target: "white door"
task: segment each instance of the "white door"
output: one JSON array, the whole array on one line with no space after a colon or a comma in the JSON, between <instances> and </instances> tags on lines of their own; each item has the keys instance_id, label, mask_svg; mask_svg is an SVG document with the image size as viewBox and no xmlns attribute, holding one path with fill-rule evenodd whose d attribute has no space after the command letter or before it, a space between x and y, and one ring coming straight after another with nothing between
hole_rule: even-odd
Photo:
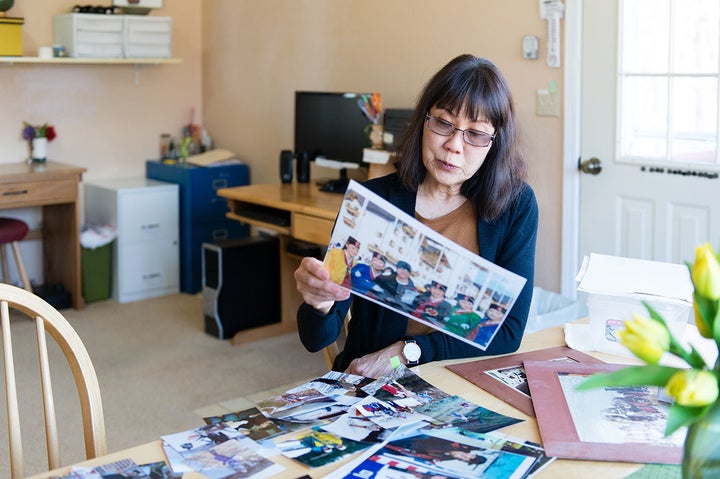
<instances>
[{"instance_id":1,"label":"white door","mask_svg":"<svg viewBox=\"0 0 720 479\"><path fill-rule=\"evenodd\" d=\"M716 249L720 248L720 181L717 174L718 60L718 0L583 0L581 149L580 162L586 163L593 158L600 160L600 174L580 174L580 212L579 259L592 252L676 263L692 261L696 244L708 241ZM712 23L687 30L668 28L677 19ZM619 20L626 22L625 53L618 52L618 31L623 29ZM633 15L618 15L623 2L632 2L636 9ZM703 12L692 14L689 5L702 5ZM618 82L618 58L622 58L620 71L628 75ZM702 59L712 57L712 65ZM646 27L642 20L651 17Z\"/></svg>"}]
</instances>

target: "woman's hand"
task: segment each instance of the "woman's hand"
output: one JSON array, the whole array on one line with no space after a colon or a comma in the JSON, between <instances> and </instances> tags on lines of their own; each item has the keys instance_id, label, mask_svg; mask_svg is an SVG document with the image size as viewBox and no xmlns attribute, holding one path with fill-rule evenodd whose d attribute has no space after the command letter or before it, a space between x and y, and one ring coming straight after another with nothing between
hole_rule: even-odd
<instances>
[{"instance_id":1,"label":"woman's hand","mask_svg":"<svg viewBox=\"0 0 720 479\"><path fill-rule=\"evenodd\" d=\"M316 258L306 257L301 262L294 275L296 281L297 289L301 294L305 303L326 314L329 312L335 302L347 299L350 295L350 291L331 281L329 272L325 268L322 262Z\"/></svg>"},{"instance_id":2,"label":"woman's hand","mask_svg":"<svg viewBox=\"0 0 720 479\"><path fill-rule=\"evenodd\" d=\"M390 358L397 356L403 364L405 361L402 354L404 345L404 341L399 341L379 351L378 351L353 360L345 371L345 373L358 375L371 378L378 378L389 375L393 369Z\"/></svg>"}]
</instances>

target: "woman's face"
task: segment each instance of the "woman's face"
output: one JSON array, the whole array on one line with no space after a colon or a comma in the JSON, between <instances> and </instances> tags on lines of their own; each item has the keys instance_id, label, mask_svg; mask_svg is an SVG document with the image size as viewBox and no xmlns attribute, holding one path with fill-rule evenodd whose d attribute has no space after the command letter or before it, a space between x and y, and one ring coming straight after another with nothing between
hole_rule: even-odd
<instances>
[{"instance_id":1,"label":"woman's face","mask_svg":"<svg viewBox=\"0 0 720 479\"><path fill-rule=\"evenodd\" d=\"M487 155L492 143L486 147L473 146L464 141L463 134L457 130L449 136L443 136L430 130L427 119L423 126L422 149L423 163L429 175L433 180L441 185L453 188L459 188L462 183L473 176L482 165ZM455 125L456 128L463 130L469 129L482 131L490 135L495 134L495 128L485 119L469 119L463 116L457 116L445 110L433 107L428 114Z\"/></svg>"}]
</instances>

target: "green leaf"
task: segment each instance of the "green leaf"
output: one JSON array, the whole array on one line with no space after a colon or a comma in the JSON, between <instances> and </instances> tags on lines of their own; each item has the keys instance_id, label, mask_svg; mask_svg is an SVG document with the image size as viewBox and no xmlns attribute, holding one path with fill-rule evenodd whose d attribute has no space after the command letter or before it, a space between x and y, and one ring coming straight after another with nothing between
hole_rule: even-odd
<instances>
[{"instance_id":1,"label":"green leaf","mask_svg":"<svg viewBox=\"0 0 720 479\"><path fill-rule=\"evenodd\" d=\"M644 386L648 385L664 387L670 377L681 369L667 366L653 365L647 365L645 366L631 366L609 373L600 373L594 374L577 386L577 390L586 390L594 388L609 386Z\"/></svg>"},{"instance_id":2,"label":"green leaf","mask_svg":"<svg viewBox=\"0 0 720 479\"><path fill-rule=\"evenodd\" d=\"M668 418L665 431L665 436L669 436L678 429L684 426L689 426L701 417L708 410L710 406L690 407L692 406L683 406L676 403L673 403L670 407Z\"/></svg>"},{"instance_id":3,"label":"green leaf","mask_svg":"<svg viewBox=\"0 0 720 479\"><path fill-rule=\"evenodd\" d=\"M651 318L663 325L668 332L669 332L669 330L666 323L662 317L648 302L644 301L643 302L644 306L645 306L649 313Z\"/></svg>"}]
</instances>

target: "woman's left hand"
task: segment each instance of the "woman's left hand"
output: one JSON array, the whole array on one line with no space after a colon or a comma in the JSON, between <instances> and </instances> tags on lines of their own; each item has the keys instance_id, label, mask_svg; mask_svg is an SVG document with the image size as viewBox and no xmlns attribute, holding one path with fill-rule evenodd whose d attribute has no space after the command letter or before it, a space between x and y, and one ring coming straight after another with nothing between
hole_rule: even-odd
<instances>
[{"instance_id":1,"label":"woman's left hand","mask_svg":"<svg viewBox=\"0 0 720 479\"><path fill-rule=\"evenodd\" d=\"M379 351L378 351L353 360L345 371L345 373L357 375L372 378L379 378L390 374L393 368L390 359L396 355L404 365L405 361L402 354L404 342L399 341Z\"/></svg>"}]
</instances>

